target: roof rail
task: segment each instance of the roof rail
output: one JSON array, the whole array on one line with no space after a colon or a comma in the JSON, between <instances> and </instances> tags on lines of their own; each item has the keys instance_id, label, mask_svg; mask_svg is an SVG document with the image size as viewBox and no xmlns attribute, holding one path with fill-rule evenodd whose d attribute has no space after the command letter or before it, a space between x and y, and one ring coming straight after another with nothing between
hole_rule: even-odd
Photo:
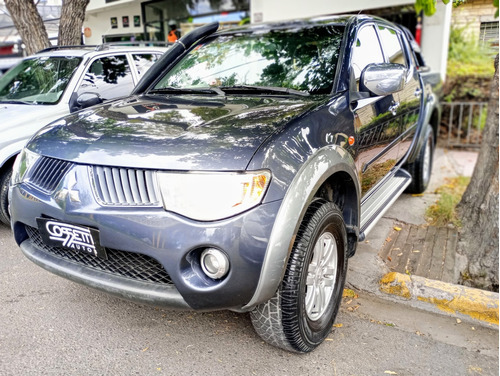
<instances>
[{"instance_id":1,"label":"roof rail","mask_svg":"<svg viewBox=\"0 0 500 376\"><path fill-rule=\"evenodd\" d=\"M41 50L36 53L50 52L49 51L68 49L72 49L79 48L79 49L84 48L95 48L99 46L93 45L77 45L63 46L58 45L54 46L51 46Z\"/></svg>"},{"instance_id":2,"label":"roof rail","mask_svg":"<svg viewBox=\"0 0 500 376\"><path fill-rule=\"evenodd\" d=\"M96 51L99 51L108 49L113 47L128 46L151 47L149 46L166 47L173 45L174 44L170 42L160 41L123 41L121 42L109 42L96 46Z\"/></svg>"},{"instance_id":3,"label":"roof rail","mask_svg":"<svg viewBox=\"0 0 500 376\"><path fill-rule=\"evenodd\" d=\"M73 45L63 46L57 45L48 47L37 52L40 53L58 50L71 49L82 49L84 48L89 49L93 49L96 51L101 51L109 49L113 47L130 46L134 46L145 47L149 46L168 47L174 44L170 42L158 41L124 41L122 42L111 42L105 43L98 45Z\"/></svg>"}]
</instances>

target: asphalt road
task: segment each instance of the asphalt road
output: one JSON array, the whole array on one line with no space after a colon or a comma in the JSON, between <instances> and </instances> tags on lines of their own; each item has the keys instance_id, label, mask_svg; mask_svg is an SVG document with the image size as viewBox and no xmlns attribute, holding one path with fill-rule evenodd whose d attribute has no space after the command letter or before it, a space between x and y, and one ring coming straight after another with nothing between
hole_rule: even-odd
<instances>
[{"instance_id":1,"label":"asphalt road","mask_svg":"<svg viewBox=\"0 0 500 376\"><path fill-rule=\"evenodd\" d=\"M109 296L50 274L25 258L13 240L9 229L0 225L0 375L270 375L498 375L498 330L474 326L464 322L458 323L455 319L420 311L367 296L345 299L335 327L327 340L313 353L302 355L291 354L265 344L254 332L248 316L227 311L206 313L179 312L135 304Z\"/></svg>"}]
</instances>

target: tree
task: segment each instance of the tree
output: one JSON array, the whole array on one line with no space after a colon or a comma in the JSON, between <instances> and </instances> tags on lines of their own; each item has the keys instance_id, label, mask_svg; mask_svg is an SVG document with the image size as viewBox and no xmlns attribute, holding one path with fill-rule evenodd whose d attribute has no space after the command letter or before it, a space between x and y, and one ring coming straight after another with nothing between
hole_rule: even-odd
<instances>
[{"instance_id":1,"label":"tree","mask_svg":"<svg viewBox=\"0 0 500 376\"><path fill-rule=\"evenodd\" d=\"M79 45L82 41L81 33L82 27L85 17L85 10L90 0L63 0L58 37L58 44L63 46L72 45Z\"/></svg>"},{"instance_id":2,"label":"tree","mask_svg":"<svg viewBox=\"0 0 500 376\"><path fill-rule=\"evenodd\" d=\"M37 10L34 0L5 0L5 4L9 12L15 26L25 45L26 52L30 55L42 49L47 48L50 44L46 30L41 17Z\"/></svg>"},{"instance_id":3,"label":"tree","mask_svg":"<svg viewBox=\"0 0 500 376\"><path fill-rule=\"evenodd\" d=\"M40 50L50 46L49 38L41 17L36 8L35 0L5 0L5 3L15 26L19 33L25 46L27 54L33 54ZM60 21L58 40L58 45L77 45L81 43L81 29L83 24L85 13L89 0L63 0Z\"/></svg>"},{"instance_id":4,"label":"tree","mask_svg":"<svg viewBox=\"0 0 500 376\"><path fill-rule=\"evenodd\" d=\"M471 180L457 208L462 225L459 235L459 241L456 258L456 268L461 276L461 283L472 286L498 291L499 263L499 145L499 88L498 65L498 53L495 60L495 72L490 91L487 120L483 131L481 148ZM419 13L422 9L426 15L432 15L435 11L436 0L417 0L416 9ZM496 15L498 18L498 0L493 0L493 4L497 9ZM456 6L464 0L454 0ZM445 4L451 0L443 0Z\"/></svg>"},{"instance_id":5,"label":"tree","mask_svg":"<svg viewBox=\"0 0 500 376\"><path fill-rule=\"evenodd\" d=\"M499 117L499 87L498 64L499 58L498 53L495 60L495 73L490 92L490 99L488 105L488 114L482 136L482 143L476 165L470 182L457 208L462 224L458 249L457 266L464 284L498 291L499 247L499 131L498 123Z\"/></svg>"}]
</instances>

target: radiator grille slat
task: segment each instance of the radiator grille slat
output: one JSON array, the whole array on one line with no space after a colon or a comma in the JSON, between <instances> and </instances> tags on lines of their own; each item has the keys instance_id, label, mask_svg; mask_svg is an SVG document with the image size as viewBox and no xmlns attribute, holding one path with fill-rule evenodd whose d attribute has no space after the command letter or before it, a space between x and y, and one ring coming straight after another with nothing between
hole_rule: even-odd
<instances>
[{"instance_id":1,"label":"radiator grille slat","mask_svg":"<svg viewBox=\"0 0 500 376\"><path fill-rule=\"evenodd\" d=\"M134 202L131 189L128 178L128 172L124 169L120 169L120 178L124 192L127 204L133 204Z\"/></svg>"},{"instance_id":2,"label":"radiator grille slat","mask_svg":"<svg viewBox=\"0 0 500 376\"><path fill-rule=\"evenodd\" d=\"M113 167L112 171L113 181L115 186L116 192L118 199L119 202L126 202L126 200L121 182L121 179L119 169Z\"/></svg>"},{"instance_id":3,"label":"radiator grille slat","mask_svg":"<svg viewBox=\"0 0 500 376\"><path fill-rule=\"evenodd\" d=\"M74 164L67 161L46 157L40 157L29 176L28 179L29 184L49 193L51 193L55 190L62 179Z\"/></svg>"},{"instance_id":4,"label":"radiator grille slat","mask_svg":"<svg viewBox=\"0 0 500 376\"><path fill-rule=\"evenodd\" d=\"M150 201L155 202L159 201L158 200L156 196L156 187L154 183L153 176L153 172L151 171L147 171L145 172L146 178L146 184L147 192L149 193L150 197Z\"/></svg>"},{"instance_id":5,"label":"radiator grille slat","mask_svg":"<svg viewBox=\"0 0 500 376\"><path fill-rule=\"evenodd\" d=\"M155 172L150 170L96 166L92 166L92 175L94 181L93 187L99 202L104 205L113 206L150 206L161 207L157 185L155 183Z\"/></svg>"},{"instance_id":6,"label":"radiator grille slat","mask_svg":"<svg viewBox=\"0 0 500 376\"><path fill-rule=\"evenodd\" d=\"M149 201L148 195L146 191L146 186L144 176L144 172L140 170L137 170L136 172L138 184L139 191L142 203L145 203Z\"/></svg>"}]
</instances>

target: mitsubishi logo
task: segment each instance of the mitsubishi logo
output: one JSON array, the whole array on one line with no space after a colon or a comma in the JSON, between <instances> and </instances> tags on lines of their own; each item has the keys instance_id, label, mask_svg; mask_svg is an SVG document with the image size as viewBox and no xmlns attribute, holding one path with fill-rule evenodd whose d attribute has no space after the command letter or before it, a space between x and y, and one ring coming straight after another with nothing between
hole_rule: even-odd
<instances>
[{"instance_id":1,"label":"mitsubishi logo","mask_svg":"<svg viewBox=\"0 0 500 376\"><path fill-rule=\"evenodd\" d=\"M67 196L71 202L76 202L80 203L81 201L79 195L79 191L75 189L73 189L77 183L76 174L76 172L72 172L68 177L67 183L67 187L62 187L64 188L60 190L56 196L56 198L62 201L65 201Z\"/></svg>"}]
</instances>

